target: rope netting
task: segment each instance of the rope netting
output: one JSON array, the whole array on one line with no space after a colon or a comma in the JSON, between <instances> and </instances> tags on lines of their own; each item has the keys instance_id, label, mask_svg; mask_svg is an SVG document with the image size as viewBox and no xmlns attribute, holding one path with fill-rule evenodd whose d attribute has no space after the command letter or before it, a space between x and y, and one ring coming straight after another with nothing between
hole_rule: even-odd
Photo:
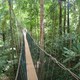
<instances>
[{"instance_id":1,"label":"rope netting","mask_svg":"<svg viewBox=\"0 0 80 80\"><path fill-rule=\"evenodd\" d=\"M62 64L55 58L44 50L40 48L34 40L30 35L31 34L27 33L27 37L26 35L28 42L31 53L34 64L37 74L39 80L65 80L63 79L68 80L80 80L80 77L79 77L69 69L67 68ZM41 65L40 58L40 54L44 54L43 60ZM38 66L42 66L43 69L39 69L41 68ZM43 71L40 71L41 70Z\"/></svg>"},{"instance_id":2,"label":"rope netting","mask_svg":"<svg viewBox=\"0 0 80 80\"><path fill-rule=\"evenodd\" d=\"M27 75L26 77L27 73L26 66L25 54L25 52L24 48L25 50L24 45L25 45L24 42L23 40L22 47L19 60L18 67L15 80L27 80Z\"/></svg>"}]
</instances>

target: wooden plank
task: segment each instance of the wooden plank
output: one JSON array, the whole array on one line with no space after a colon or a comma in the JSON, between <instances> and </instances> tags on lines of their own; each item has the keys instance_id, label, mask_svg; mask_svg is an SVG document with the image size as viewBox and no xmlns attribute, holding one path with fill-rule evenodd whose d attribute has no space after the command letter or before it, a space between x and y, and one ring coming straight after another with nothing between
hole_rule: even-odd
<instances>
[{"instance_id":1,"label":"wooden plank","mask_svg":"<svg viewBox=\"0 0 80 80\"><path fill-rule=\"evenodd\" d=\"M25 51L26 63L27 72L27 76L28 80L38 80L37 76L34 65L32 59L30 51L26 37L26 32L27 31L23 30L24 41L25 45Z\"/></svg>"}]
</instances>

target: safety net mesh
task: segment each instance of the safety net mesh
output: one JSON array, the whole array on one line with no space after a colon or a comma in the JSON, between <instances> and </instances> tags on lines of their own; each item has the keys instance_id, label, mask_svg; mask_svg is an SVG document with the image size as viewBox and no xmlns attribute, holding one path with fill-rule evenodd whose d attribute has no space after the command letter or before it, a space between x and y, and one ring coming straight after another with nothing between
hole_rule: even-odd
<instances>
[{"instance_id":1,"label":"safety net mesh","mask_svg":"<svg viewBox=\"0 0 80 80\"><path fill-rule=\"evenodd\" d=\"M25 51L24 44L25 46L24 41L25 40L23 40L21 52L20 56L19 61L17 72L15 80L27 80L27 75L26 64L25 55Z\"/></svg>"},{"instance_id":2,"label":"safety net mesh","mask_svg":"<svg viewBox=\"0 0 80 80\"><path fill-rule=\"evenodd\" d=\"M37 75L39 80L65 80L63 79L67 80L71 80L80 79L79 77L72 72L70 72L70 70L66 68L66 67L56 60L56 58L54 58L54 56L49 55L47 52L40 48L34 40L30 35L31 34L27 33L27 37L26 35L28 42L31 53L33 61L36 71ZM41 57L42 60L40 60Z\"/></svg>"}]
</instances>

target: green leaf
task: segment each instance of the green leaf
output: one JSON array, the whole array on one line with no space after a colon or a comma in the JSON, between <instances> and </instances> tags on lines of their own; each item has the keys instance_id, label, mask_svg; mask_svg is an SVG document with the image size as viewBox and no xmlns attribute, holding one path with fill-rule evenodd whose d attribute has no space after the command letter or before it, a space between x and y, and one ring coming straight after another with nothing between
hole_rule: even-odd
<instances>
[{"instance_id":1,"label":"green leaf","mask_svg":"<svg viewBox=\"0 0 80 80\"><path fill-rule=\"evenodd\" d=\"M66 59L62 62L65 63L71 60L73 58L71 57L70 57Z\"/></svg>"},{"instance_id":2,"label":"green leaf","mask_svg":"<svg viewBox=\"0 0 80 80\"><path fill-rule=\"evenodd\" d=\"M80 67L80 62L78 62L74 67L75 70L77 68Z\"/></svg>"},{"instance_id":3,"label":"green leaf","mask_svg":"<svg viewBox=\"0 0 80 80\"><path fill-rule=\"evenodd\" d=\"M65 47L63 49L65 50L63 51L65 55L69 56L67 57L72 57L76 56L77 53Z\"/></svg>"},{"instance_id":4,"label":"green leaf","mask_svg":"<svg viewBox=\"0 0 80 80\"><path fill-rule=\"evenodd\" d=\"M6 62L5 60L0 60L0 67L3 67Z\"/></svg>"}]
</instances>

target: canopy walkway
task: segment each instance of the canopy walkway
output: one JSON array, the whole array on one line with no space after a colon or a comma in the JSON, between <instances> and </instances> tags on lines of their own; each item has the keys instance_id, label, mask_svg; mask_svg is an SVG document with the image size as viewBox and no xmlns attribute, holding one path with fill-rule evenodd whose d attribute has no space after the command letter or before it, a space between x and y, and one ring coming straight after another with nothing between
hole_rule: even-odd
<instances>
[{"instance_id":1,"label":"canopy walkway","mask_svg":"<svg viewBox=\"0 0 80 80\"><path fill-rule=\"evenodd\" d=\"M55 76L54 73L59 73L55 71L55 66L57 65L58 68L59 66L62 70L60 74L62 74L63 76L64 72L64 71L69 73L69 75L67 77L73 78L71 79L74 80L80 80L80 77L79 77L75 74L69 69L67 68L62 64L58 61L57 60L57 59L52 56L38 46L33 39L26 30L23 30L23 43L21 52L19 60L18 67L15 80L60 80L56 78L58 77L53 77ZM41 69L38 67L42 65L40 62L40 54L44 54L44 58L45 57L43 61L43 69ZM66 78L66 75L64 77ZM42 72L42 76L41 74ZM66 79L64 79L66 80L68 79ZM57 64L54 64L55 63Z\"/></svg>"}]
</instances>

